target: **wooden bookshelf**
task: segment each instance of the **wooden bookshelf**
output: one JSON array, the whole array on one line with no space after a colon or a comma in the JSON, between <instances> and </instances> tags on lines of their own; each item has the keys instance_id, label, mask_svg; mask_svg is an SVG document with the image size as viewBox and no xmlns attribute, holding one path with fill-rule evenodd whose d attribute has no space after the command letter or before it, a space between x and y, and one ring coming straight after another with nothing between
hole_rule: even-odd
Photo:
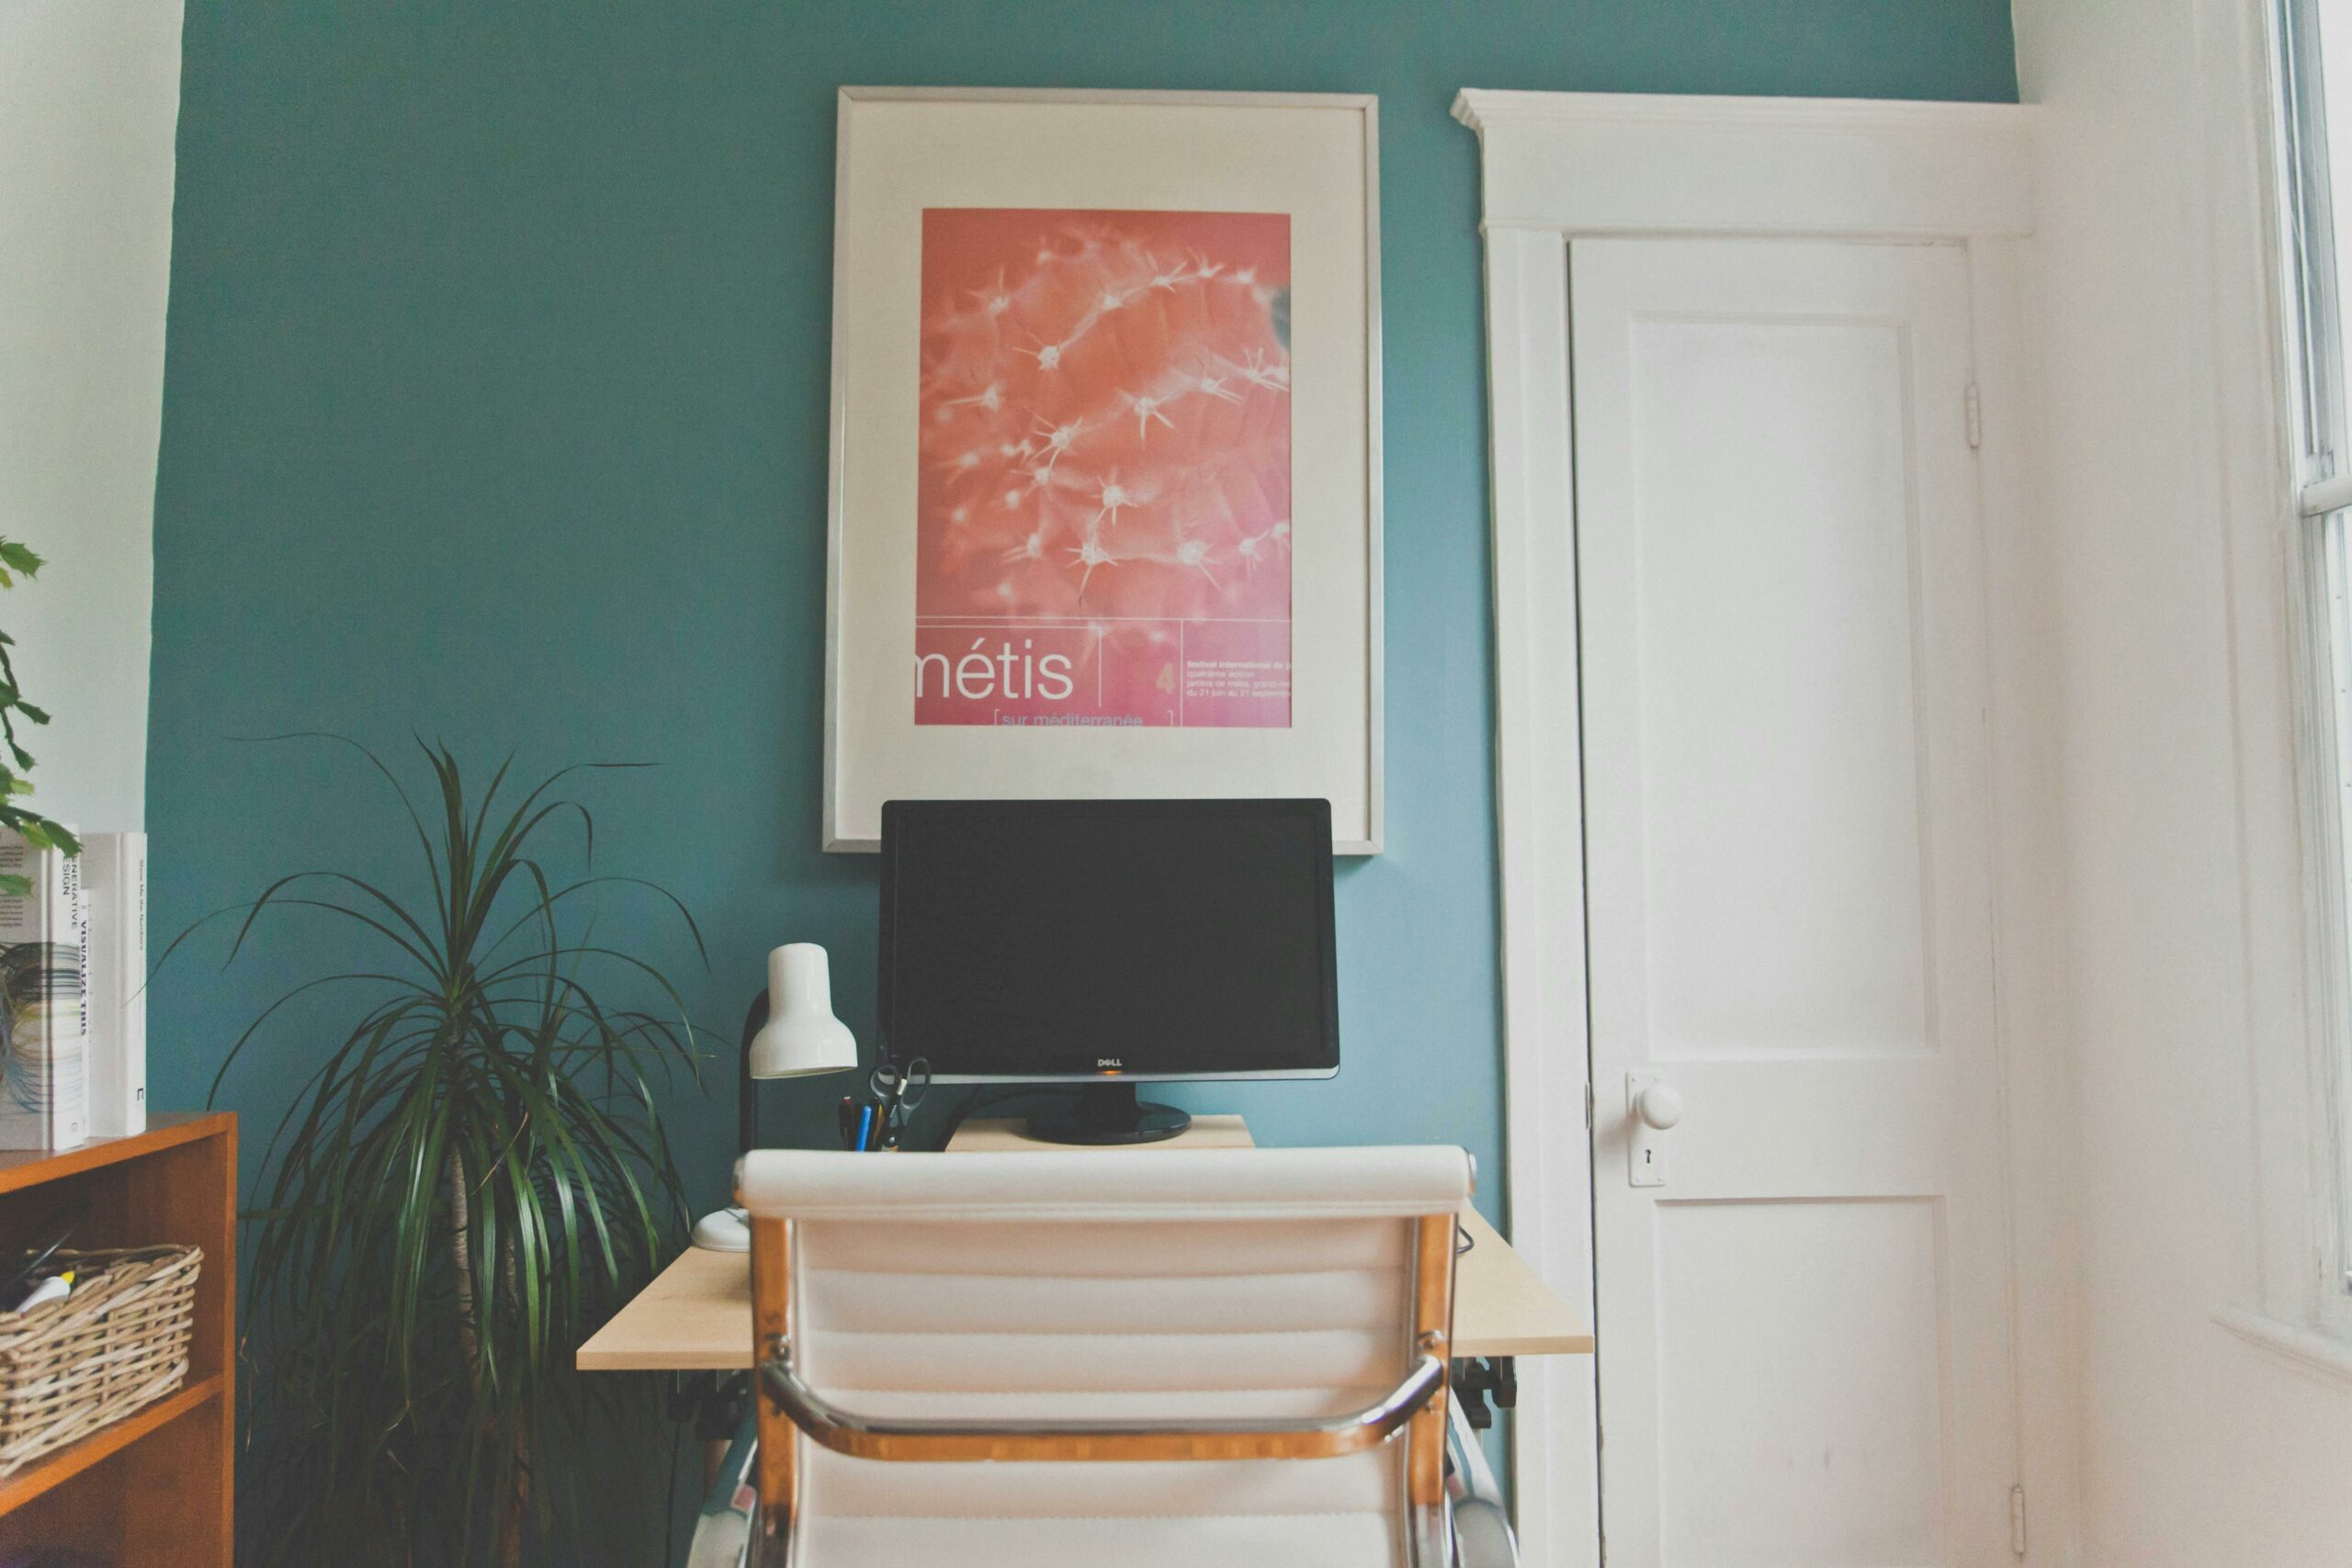
<instances>
[{"instance_id":1,"label":"wooden bookshelf","mask_svg":"<svg viewBox=\"0 0 2352 1568\"><path fill-rule=\"evenodd\" d=\"M155 1115L147 1133L126 1139L95 1139L74 1150L52 1153L0 1152L0 1256L32 1243L70 1217L76 1221L71 1245L85 1249L173 1243L202 1247L188 1379L182 1390L0 1480L0 1556L33 1548L72 1548L120 1568L228 1568L232 1562L234 1414L234 1309L237 1151L233 1114Z\"/></svg>"}]
</instances>

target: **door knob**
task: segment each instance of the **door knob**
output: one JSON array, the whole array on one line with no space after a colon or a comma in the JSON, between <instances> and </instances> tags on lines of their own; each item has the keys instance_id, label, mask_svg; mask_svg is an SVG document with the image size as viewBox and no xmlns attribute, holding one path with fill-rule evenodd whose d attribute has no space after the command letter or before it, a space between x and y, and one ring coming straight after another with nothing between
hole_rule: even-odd
<instances>
[{"instance_id":1,"label":"door knob","mask_svg":"<svg viewBox=\"0 0 2352 1568\"><path fill-rule=\"evenodd\" d=\"M1661 1081L1651 1083L1640 1089L1634 1100L1634 1110L1640 1120L1652 1130L1665 1131L1675 1127L1682 1118L1685 1109L1683 1099L1671 1085Z\"/></svg>"},{"instance_id":2,"label":"door knob","mask_svg":"<svg viewBox=\"0 0 2352 1568\"><path fill-rule=\"evenodd\" d=\"M1679 1091L1649 1071L1627 1074L1626 1093L1629 1111L1627 1146L1629 1184L1639 1189L1667 1185L1667 1140L1659 1135L1680 1122L1686 1107Z\"/></svg>"}]
</instances>

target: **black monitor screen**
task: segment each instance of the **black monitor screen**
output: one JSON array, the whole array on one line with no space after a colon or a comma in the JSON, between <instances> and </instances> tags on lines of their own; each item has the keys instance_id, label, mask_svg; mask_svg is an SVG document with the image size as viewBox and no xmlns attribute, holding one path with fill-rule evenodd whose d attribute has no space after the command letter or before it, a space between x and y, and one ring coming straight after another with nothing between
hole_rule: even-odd
<instances>
[{"instance_id":1,"label":"black monitor screen","mask_svg":"<svg viewBox=\"0 0 2352 1568\"><path fill-rule=\"evenodd\" d=\"M887 1048L900 1062L922 1055L938 1077L1091 1078L1113 1072L1139 1077L1330 1074L1339 1064L1329 810L1324 800L887 803L883 809L880 1016Z\"/></svg>"}]
</instances>

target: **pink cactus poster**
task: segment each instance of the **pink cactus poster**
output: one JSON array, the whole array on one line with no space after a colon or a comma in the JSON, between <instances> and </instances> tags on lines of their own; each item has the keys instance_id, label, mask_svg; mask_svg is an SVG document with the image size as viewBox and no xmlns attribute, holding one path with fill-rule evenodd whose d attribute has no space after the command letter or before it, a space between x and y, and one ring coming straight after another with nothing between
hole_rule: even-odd
<instances>
[{"instance_id":1,"label":"pink cactus poster","mask_svg":"<svg viewBox=\"0 0 2352 1568\"><path fill-rule=\"evenodd\" d=\"M1290 218L1283 213L928 209L923 211L913 722L925 725L1287 728L1291 723Z\"/></svg>"}]
</instances>

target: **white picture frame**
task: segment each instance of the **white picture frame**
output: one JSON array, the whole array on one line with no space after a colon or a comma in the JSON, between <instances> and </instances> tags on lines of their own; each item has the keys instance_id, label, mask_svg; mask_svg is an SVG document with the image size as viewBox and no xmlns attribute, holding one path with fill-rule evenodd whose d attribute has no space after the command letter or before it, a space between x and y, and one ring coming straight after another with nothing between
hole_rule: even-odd
<instances>
[{"instance_id":1,"label":"white picture frame","mask_svg":"<svg viewBox=\"0 0 2352 1568\"><path fill-rule=\"evenodd\" d=\"M1382 454L1376 98L1371 96L845 87L839 92L830 460L822 841L828 852L877 850L881 804L890 798L1322 797L1331 801L1336 853L1377 854L1383 840ZM1287 285L1280 299L1289 513L1280 525L1290 596L1281 701L1288 721L1058 723L1046 718L916 718L918 681L916 586L924 378L924 213L997 210L1137 219L1287 217ZM1195 715L1219 710L1196 655L1181 665ZM1228 551L1206 571L1255 569Z\"/></svg>"}]
</instances>

